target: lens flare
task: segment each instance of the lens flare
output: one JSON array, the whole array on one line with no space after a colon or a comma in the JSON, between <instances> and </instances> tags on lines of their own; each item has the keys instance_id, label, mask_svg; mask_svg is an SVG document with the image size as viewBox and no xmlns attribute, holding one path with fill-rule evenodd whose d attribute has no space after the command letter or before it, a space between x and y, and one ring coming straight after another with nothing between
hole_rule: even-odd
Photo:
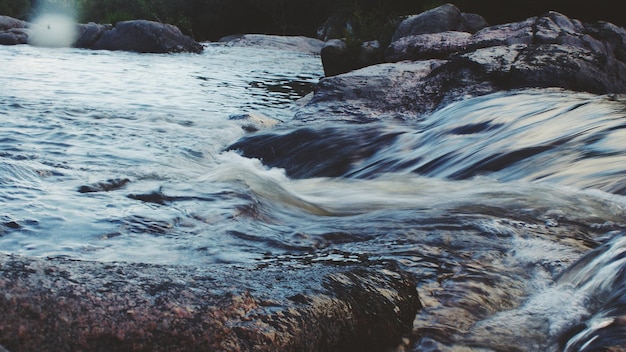
<instances>
[{"instance_id":1,"label":"lens flare","mask_svg":"<svg viewBox=\"0 0 626 352\"><path fill-rule=\"evenodd\" d=\"M29 38L29 42L31 45L47 47L70 47L75 43L78 37L77 25L72 17L68 15L57 13L52 14L43 14L34 19L31 24Z\"/></svg>"}]
</instances>

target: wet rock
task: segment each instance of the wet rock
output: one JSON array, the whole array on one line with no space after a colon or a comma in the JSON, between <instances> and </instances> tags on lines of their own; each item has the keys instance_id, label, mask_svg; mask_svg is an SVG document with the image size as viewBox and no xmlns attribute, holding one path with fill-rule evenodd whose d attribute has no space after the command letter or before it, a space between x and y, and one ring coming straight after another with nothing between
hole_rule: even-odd
<instances>
[{"instance_id":1,"label":"wet rock","mask_svg":"<svg viewBox=\"0 0 626 352\"><path fill-rule=\"evenodd\" d=\"M17 19L8 16L0 15L0 45L9 45L26 44L28 41L28 35L27 22Z\"/></svg>"},{"instance_id":2,"label":"wet rock","mask_svg":"<svg viewBox=\"0 0 626 352\"><path fill-rule=\"evenodd\" d=\"M0 344L13 351L48 351L71 350L106 351L117 350L140 351L320 351L325 350L358 351L381 351L398 345L404 335L410 332L414 316L421 306L413 282L393 269L374 263L366 269L348 265L290 263L285 261L267 262L259 266L213 266L200 268L139 264L86 262L63 259L41 259L7 255L0 255L0 315Z\"/></svg>"},{"instance_id":3,"label":"wet rock","mask_svg":"<svg viewBox=\"0 0 626 352\"><path fill-rule=\"evenodd\" d=\"M269 117L259 113L245 113L243 114L238 114L229 116L229 120L236 121L240 123L243 130L247 132L254 132L272 127L281 122L276 119Z\"/></svg>"},{"instance_id":4,"label":"wet rock","mask_svg":"<svg viewBox=\"0 0 626 352\"><path fill-rule=\"evenodd\" d=\"M28 44L28 31L23 28L15 28L7 30L3 31L0 31L0 45L9 45Z\"/></svg>"},{"instance_id":5,"label":"wet rock","mask_svg":"<svg viewBox=\"0 0 626 352\"><path fill-rule=\"evenodd\" d=\"M455 6L451 4L445 4L438 7L420 14L409 17L402 21L393 36L391 41L395 41L403 37L414 35L452 31L463 31L463 19L461 11Z\"/></svg>"},{"instance_id":6,"label":"wet rock","mask_svg":"<svg viewBox=\"0 0 626 352\"><path fill-rule=\"evenodd\" d=\"M203 46L190 37L185 35L176 27L172 25L144 20L133 20L118 23L115 25L90 23L86 24L77 24L77 40L71 45L78 48L132 51L146 53L171 53L186 52L199 53L203 50ZM6 16L0 16L0 44L8 45L23 44L29 43L29 31L34 25L30 23Z\"/></svg>"},{"instance_id":7,"label":"wet rock","mask_svg":"<svg viewBox=\"0 0 626 352\"><path fill-rule=\"evenodd\" d=\"M89 48L94 49L134 51L144 53L171 53L186 52L199 53L203 50L201 45L190 37L185 35L175 26L146 20L134 20L130 21L118 22L111 30L103 32L100 38Z\"/></svg>"},{"instance_id":8,"label":"wet rock","mask_svg":"<svg viewBox=\"0 0 626 352\"><path fill-rule=\"evenodd\" d=\"M126 186L131 181L125 177L124 179L110 179L106 181L93 184L89 185L80 186L77 192L82 193L107 192L117 190L122 188Z\"/></svg>"},{"instance_id":9,"label":"wet rock","mask_svg":"<svg viewBox=\"0 0 626 352\"><path fill-rule=\"evenodd\" d=\"M318 39L310 38L302 36L280 36L272 35L250 34L238 35L221 38L220 42L227 46L240 47L251 47L267 49L293 51L319 55L324 45L324 42Z\"/></svg>"},{"instance_id":10,"label":"wet rock","mask_svg":"<svg viewBox=\"0 0 626 352\"><path fill-rule=\"evenodd\" d=\"M385 58L387 62L396 62L405 60L448 59L450 55L464 50L470 42L471 34L464 32L447 31L439 33L416 35L407 36L399 39L390 44L385 53Z\"/></svg>"},{"instance_id":11,"label":"wet rock","mask_svg":"<svg viewBox=\"0 0 626 352\"><path fill-rule=\"evenodd\" d=\"M86 24L78 24L78 38L74 45L75 47L80 48L91 48L101 37L104 33L112 29L114 27L109 24L104 24L88 23Z\"/></svg>"},{"instance_id":12,"label":"wet rock","mask_svg":"<svg viewBox=\"0 0 626 352\"><path fill-rule=\"evenodd\" d=\"M417 119L422 113L433 110L439 103L446 91L440 91L441 87L429 85L430 76L435 68L445 64L446 60L424 60L425 61L388 63L371 66L332 77L325 78L320 81L314 94L307 103L297 109L295 116L295 122L334 121L361 123L392 119L405 120Z\"/></svg>"},{"instance_id":13,"label":"wet rock","mask_svg":"<svg viewBox=\"0 0 626 352\"><path fill-rule=\"evenodd\" d=\"M18 19L3 15L0 15L0 31L2 31L17 28L26 28L27 26L27 22Z\"/></svg>"},{"instance_id":14,"label":"wet rock","mask_svg":"<svg viewBox=\"0 0 626 352\"><path fill-rule=\"evenodd\" d=\"M453 101L503 90L527 88L546 88L551 87L602 94L626 92L626 30L606 22L585 24L555 12L549 12L543 16L530 18L523 21L484 28L473 35L463 32L449 31L450 27L445 27L446 31L437 33L415 34L417 30L403 30L400 38L391 43L386 53L386 60L394 62L372 66L321 80L315 93L296 113L296 121L309 121L323 119L337 121L366 122L391 118L413 120Z\"/></svg>"}]
</instances>

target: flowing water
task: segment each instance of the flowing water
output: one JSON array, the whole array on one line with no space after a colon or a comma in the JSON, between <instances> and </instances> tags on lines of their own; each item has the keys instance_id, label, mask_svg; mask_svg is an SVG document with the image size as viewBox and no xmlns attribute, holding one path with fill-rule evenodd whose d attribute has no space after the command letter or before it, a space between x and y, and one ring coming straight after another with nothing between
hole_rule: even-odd
<instances>
[{"instance_id":1,"label":"flowing water","mask_svg":"<svg viewBox=\"0 0 626 352\"><path fill-rule=\"evenodd\" d=\"M626 245L624 209L626 205L626 103L618 96L600 96L556 90L531 90L501 93L462 101L409 123L375 123L363 126L320 123L303 127L280 127L247 135L236 115L255 112L287 122L293 114L293 102L311 89L322 73L319 57L297 53L209 45L203 54L152 55L118 52L36 48L27 46L0 47L0 251L37 256L63 256L87 260L199 265L298 260L362 263L391 262L414 275L424 308L416 317L411 341L414 351L463 350L594 351L606 346L623 349L626 341Z\"/></svg>"}]
</instances>

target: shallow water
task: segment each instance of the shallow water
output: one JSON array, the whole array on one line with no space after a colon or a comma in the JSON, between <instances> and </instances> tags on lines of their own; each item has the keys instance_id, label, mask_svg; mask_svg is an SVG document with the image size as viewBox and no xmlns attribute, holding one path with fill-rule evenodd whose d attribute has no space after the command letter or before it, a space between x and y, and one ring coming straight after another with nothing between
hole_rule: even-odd
<instances>
[{"instance_id":1,"label":"shallow water","mask_svg":"<svg viewBox=\"0 0 626 352\"><path fill-rule=\"evenodd\" d=\"M618 346L624 343L624 235L624 175L626 170L625 105L621 98L553 90L534 90L500 93L458 102L410 124L378 123L365 126L322 124L301 128L283 127L246 136L241 122L228 117L249 112L289 121L294 101L309 91L323 72L318 57L303 54L211 45L200 55L156 55L71 49L45 49L26 46L0 47L0 248L6 252L40 256L65 256L79 259L192 265L272 261L387 262L414 274L424 309L416 318L412 338L415 351L469 348L493 350L592 350L604 341Z\"/></svg>"}]
</instances>

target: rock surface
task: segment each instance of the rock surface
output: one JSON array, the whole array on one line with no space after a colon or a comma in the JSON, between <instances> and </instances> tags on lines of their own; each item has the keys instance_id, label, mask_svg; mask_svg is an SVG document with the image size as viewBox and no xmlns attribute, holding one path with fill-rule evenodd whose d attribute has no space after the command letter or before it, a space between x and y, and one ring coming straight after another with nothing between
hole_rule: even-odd
<instances>
[{"instance_id":1,"label":"rock surface","mask_svg":"<svg viewBox=\"0 0 626 352\"><path fill-rule=\"evenodd\" d=\"M130 21L120 22L115 25L90 23L86 24L77 24L77 38L71 46L82 48L100 50L121 50L145 53L175 53L184 52L199 53L203 50L203 46L190 37L185 35L176 26L145 20L134 20ZM0 44L8 45L25 44L30 43L29 38L30 28L33 24L6 16L0 16Z\"/></svg>"},{"instance_id":2,"label":"rock surface","mask_svg":"<svg viewBox=\"0 0 626 352\"><path fill-rule=\"evenodd\" d=\"M487 22L478 14L463 13L455 6L451 4L446 4L415 16L410 16L403 20L393 35L391 45L387 50L385 59L385 49L380 47L380 43L366 42L359 47L348 45L345 39L337 39L329 40L321 53L326 78L379 63L400 61L408 58L417 59L424 57L429 58L446 56L461 49L463 45L463 39L487 26Z\"/></svg>"},{"instance_id":3,"label":"rock surface","mask_svg":"<svg viewBox=\"0 0 626 352\"><path fill-rule=\"evenodd\" d=\"M372 262L366 270L363 265L307 264L284 261L269 262L253 267L216 266L200 268L138 264L85 262L62 259L40 259L0 254L0 344L12 351L205 351L379 351L398 345L404 335L410 332L413 319L421 306L413 283L393 268Z\"/></svg>"},{"instance_id":4,"label":"rock surface","mask_svg":"<svg viewBox=\"0 0 626 352\"><path fill-rule=\"evenodd\" d=\"M473 34L449 30L450 26L440 33L415 34L416 30L405 30L386 50L386 60L392 62L373 66L321 80L315 93L296 113L296 119L302 121L325 119L337 121L364 122L388 118L413 120L455 100L511 89L553 87L599 94L626 93L626 30L606 22L584 24L554 11L519 22L487 27Z\"/></svg>"},{"instance_id":5,"label":"rock surface","mask_svg":"<svg viewBox=\"0 0 626 352\"><path fill-rule=\"evenodd\" d=\"M9 45L26 44L28 39L28 35L27 22L7 16L0 15L0 45Z\"/></svg>"},{"instance_id":6,"label":"rock surface","mask_svg":"<svg viewBox=\"0 0 626 352\"><path fill-rule=\"evenodd\" d=\"M94 49L134 51L144 53L170 53L187 52L198 53L202 51L202 46L190 37L183 35L177 27L167 24L144 20L135 20L131 21L118 22L111 30L104 31L99 39L89 48Z\"/></svg>"},{"instance_id":7,"label":"rock surface","mask_svg":"<svg viewBox=\"0 0 626 352\"><path fill-rule=\"evenodd\" d=\"M280 36L272 35L250 34L238 35L226 37L221 39L220 42L227 46L240 47L251 47L278 50L293 51L319 55L324 45L323 41L317 39L300 36Z\"/></svg>"}]
</instances>

